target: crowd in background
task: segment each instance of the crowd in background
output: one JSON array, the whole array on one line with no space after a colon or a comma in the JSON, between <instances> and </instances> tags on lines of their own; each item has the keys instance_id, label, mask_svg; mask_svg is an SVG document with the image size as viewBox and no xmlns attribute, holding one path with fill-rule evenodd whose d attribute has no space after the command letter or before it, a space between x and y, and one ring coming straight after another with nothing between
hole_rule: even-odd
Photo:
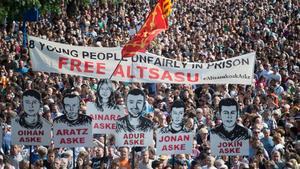
<instances>
[{"instance_id":1,"label":"crowd in background","mask_svg":"<svg viewBox=\"0 0 300 169\"><path fill-rule=\"evenodd\" d=\"M170 106L175 99L179 98L185 102L186 109L185 116L185 126L196 132L193 147L193 154L179 154L174 157L165 155L157 156L155 152L155 147L150 147L140 150L136 150L135 159L131 159L132 150L125 147L114 147L113 138L108 135L105 140L103 135L95 135L94 148L75 148L75 155L76 161L74 165L72 149L58 149L52 146L34 146L29 160L29 146L11 145L11 119L22 112L21 104L23 92L28 89L37 89L42 95L43 107L40 113L50 122L64 112L61 103L62 95L67 91L76 91L82 99L81 112L86 113L86 102L94 102L98 79L66 75L32 71L28 47L22 46L23 34L21 30L21 22L6 23L0 27L0 118L3 129L3 140L2 153L0 157L0 168L28 168L30 162L34 168L77 168L92 169L105 168L130 168L130 162L134 161L135 167L140 169L183 168L193 169L204 168L231 168L235 169L248 168L272 169L279 168L299 169L300 159L300 143L299 139L300 119L300 88L299 84L300 76L300 0L176 0L173 5L173 12L168 19L169 29L159 35L151 44L148 51L169 58L181 61L200 62L210 62L224 59L256 51L256 59L253 85L234 85L230 84L218 85L182 85L154 83L149 84L116 82L118 89L116 93L116 99L119 105L125 104L124 98L130 89L137 88L144 90L147 95L147 104L149 108L145 116L154 122L158 128L165 126L169 123ZM62 14L49 14L42 15L38 22L28 22L26 26L28 35L39 37L52 41L74 45L85 46L108 47L122 46L132 38L142 25L153 4L146 0L108 1L103 0L92 4L87 7L78 7L78 13L74 15L67 15L68 9L64 3L61 4ZM249 156L213 156L210 149L209 130L222 122L216 115L218 104L221 98L233 97L239 102L241 112L237 122L252 131Z\"/></svg>"}]
</instances>

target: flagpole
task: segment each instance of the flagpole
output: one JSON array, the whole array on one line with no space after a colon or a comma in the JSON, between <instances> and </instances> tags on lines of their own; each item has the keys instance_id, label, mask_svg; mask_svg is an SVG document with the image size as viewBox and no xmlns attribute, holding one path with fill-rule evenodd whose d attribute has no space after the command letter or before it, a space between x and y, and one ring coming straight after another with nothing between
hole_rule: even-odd
<instances>
[{"instance_id":1,"label":"flagpole","mask_svg":"<svg viewBox=\"0 0 300 169\"><path fill-rule=\"evenodd\" d=\"M112 77L115 72L120 64L122 60L122 58L121 58L113 72L109 78L110 81Z\"/></svg>"}]
</instances>

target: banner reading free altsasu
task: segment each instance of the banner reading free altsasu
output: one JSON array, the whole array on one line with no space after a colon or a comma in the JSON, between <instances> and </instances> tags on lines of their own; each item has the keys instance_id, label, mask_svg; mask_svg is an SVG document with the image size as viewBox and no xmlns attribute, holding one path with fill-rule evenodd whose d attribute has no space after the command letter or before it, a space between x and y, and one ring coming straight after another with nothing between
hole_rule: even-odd
<instances>
[{"instance_id":1,"label":"banner reading free altsasu","mask_svg":"<svg viewBox=\"0 0 300 169\"><path fill-rule=\"evenodd\" d=\"M209 63L183 62L155 55L150 53L139 53L133 57L127 58L122 58L120 47L105 48L101 47L89 47L75 46L58 43L53 42L30 36L29 37L29 41L30 55L32 62L33 71L38 71L76 75L104 79L109 78L113 72L112 80L128 82L140 82L184 84L248 84L252 84L255 59L255 53L251 53L228 59ZM120 64L117 64L122 60Z\"/></svg>"}]
</instances>

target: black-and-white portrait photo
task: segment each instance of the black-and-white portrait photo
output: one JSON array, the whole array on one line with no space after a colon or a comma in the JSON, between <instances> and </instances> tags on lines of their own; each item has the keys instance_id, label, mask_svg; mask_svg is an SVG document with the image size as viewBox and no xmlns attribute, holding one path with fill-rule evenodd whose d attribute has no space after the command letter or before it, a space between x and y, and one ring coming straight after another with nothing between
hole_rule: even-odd
<instances>
[{"instance_id":1,"label":"black-and-white portrait photo","mask_svg":"<svg viewBox=\"0 0 300 169\"><path fill-rule=\"evenodd\" d=\"M115 93L114 95L115 90L114 86L111 80L107 79L101 79L98 83L96 97L96 106L99 111L103 112L113 110L118 110L120 109L115 100Z\"/></svg>"},{"instance_id":2,"label":"black-and-white portrait photo","mask_svg":"<svg viewBox=\"0 0 300 169\"><path fill-rule=\"evenodd\" d=\"M232 98L224 98L226 99L222 99L219 103L219 115L222 121L220 125L216 127L211 130L211 134L215 134L219 136L221 139L231 141L245 140L250 138L251 134L250 135L251 132L246 128L238 124L237 123L236 121L239 116L239 106L236 100Z\"/></svg>"},{"instance_id":3,"label":"black-and-white portrait photo","mask_svg":"<svg viewBox=\"0 0 300 169\"><path fill-rule=\"evenodd\" d=\"M81 114L80 113L80 103L81 99L78 95L72 94L66 94L63 98L62 102L64 110L64 114L54 119L54 124L62 123L66 124L71 127L72 126L91 125L92 121L92 118L87 115Z\"/></svg>"},{"instance_id":4,"label":"black-and-white portrait photo","mask_svg":"<svg viewBox=\"0 0 300 169\"><path fill-rule=\"evenodd\" d=\"M171 116L171 124L167 125L169 126L164 127L159 130L159 133L185 133L189 132L184 128L184 121L185 105L183 101L181 100L175 100L173 104L172 104L170 116Z\"/></svg>"},{"instance_id":5,"label":"black-and-white portrait photo","mask_svg":"<svg viewBox=\"0 0 300 169\"><path fill-rule=\"evenodd\" d=\"M20 116L15 119L18 124L19 122L20 127L22 127L28 129L41 129L43 126L43 120L45 120L41 117L40 112L42 104L41 101L41 96L39 92L35 90L28 90L23 93L22 100L23 112Z\"/></svg>"},{"instance_id":6,"label":"black-and-white portrait photo","mask_svg":"<svg viewBox=\"0 0 300 169\"><path fill-rule=\"evenodd\" d=\"M23 93L22 98L22 105L23 111L20 115L13 118L11 122L12 129L11 134L12 132L12 144L27 145L49 145L51 139L49 139L51 135L51 124L49 121L42 117L41 109L42 103L41 99L41 95L38 91L34 90L27 90ZM27 131L31 131L27 133L41 132L43 134L41 134L37 136L30 134L26 134Z\"/></svg>"},{"instance_id":7,"label":"black-and-white portrait photo","mask_svg":"<svg viewBox=\"0 0 300 169\"><path fill-rule=\"evenodd\" d=\"M143 117L142 114L145 108L146 102L145 98L146 99L145 95L143 91L139 89L134 89L130 90L127 96L126 103L127 109L129 114L117 120L116 124L117 126L116 132L148 132L152 130L153 130L154 125L152 121L147 118Z\"/></svg>"}]
</instances>

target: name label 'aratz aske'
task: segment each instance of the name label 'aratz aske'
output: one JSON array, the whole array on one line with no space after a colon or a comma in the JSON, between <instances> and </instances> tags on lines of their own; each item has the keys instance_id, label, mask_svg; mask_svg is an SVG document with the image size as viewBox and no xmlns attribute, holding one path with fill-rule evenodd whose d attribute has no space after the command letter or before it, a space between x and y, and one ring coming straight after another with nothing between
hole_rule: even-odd
<instances>
[{"instance_id":1,"label":"name label 'aratz aske'","mask_svg":"<svg viewBox=\"0 0 300 169\"><path fill-rule=\"evenodd\" d=\"M63 129L57 130L56 135L88 135L88 128L82 128L78 129Z\"/></svg>"}]
</instances>

